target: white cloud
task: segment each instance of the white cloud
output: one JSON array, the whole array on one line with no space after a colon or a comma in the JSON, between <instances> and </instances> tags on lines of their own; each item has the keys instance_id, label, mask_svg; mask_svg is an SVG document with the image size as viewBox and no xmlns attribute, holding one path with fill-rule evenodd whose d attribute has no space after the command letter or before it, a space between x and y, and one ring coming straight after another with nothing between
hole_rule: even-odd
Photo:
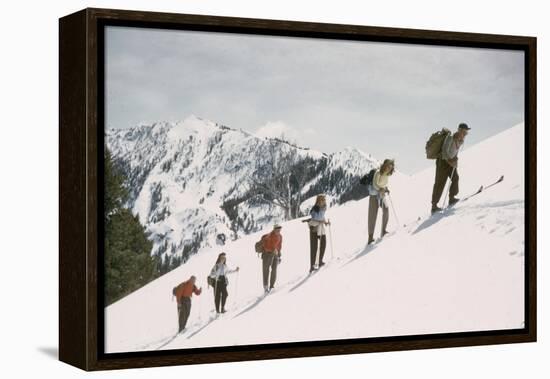
<instances>
[{"instance_id":1,"label":"white cloud","mask_svg":"<svg viewBox=\"0 0 550 379\"><path fill-rule=\"evenodd\" d=\"M312 128L298 129L292 127L282 121L268 121L265 125L257 129L255 133L258 137L265 138L263 137L271 138L278 137L300 145L308 145L308 140L316 133Z\"/></svg>"}]
</instances>

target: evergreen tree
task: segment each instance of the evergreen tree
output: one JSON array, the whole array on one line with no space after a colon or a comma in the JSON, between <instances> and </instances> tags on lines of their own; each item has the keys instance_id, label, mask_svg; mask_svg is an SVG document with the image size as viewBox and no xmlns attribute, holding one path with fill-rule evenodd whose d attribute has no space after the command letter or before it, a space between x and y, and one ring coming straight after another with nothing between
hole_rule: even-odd
<instances>
[{"instance_id":1,"label":"evergreen tree","mask_svg":"<svg viewBox=\"0 0 550 379\"><path fill-rule=\"evenodd\" d=\"M105 189L104 204L105 236L104 255L105 281L104 286L106 305L109 305L158 277L157 258L151 256L152 243L147 238L144 226L140 224L138 217L133 215L130 210L123 208L129 194L123 184L124 178L112 160L110 153L106 150L104 155Z\"/></svg>"}]
</instances>

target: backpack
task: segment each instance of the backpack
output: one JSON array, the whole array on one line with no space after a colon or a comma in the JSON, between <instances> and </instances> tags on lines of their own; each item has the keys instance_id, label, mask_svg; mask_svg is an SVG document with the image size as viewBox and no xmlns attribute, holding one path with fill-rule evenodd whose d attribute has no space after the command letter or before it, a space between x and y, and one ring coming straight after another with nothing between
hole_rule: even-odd
<instances>
[{"instance_id":1,"label":"backpack","mask_svg":"<svg viewBox=\"0 0 550 379\"><path fill-rule=\"evenodd\" d=\"M373 181L374 175L376 171L377 170L373 168L365 175L360 179L360 184L367 186L371 185Z\"/></svg>"},{"instance_id":2,"label":"backpack","mask_svg":"<svg viewBox=\"0 0 550 379\"><path fill-rule=\"evenodd\" d=\"M215 278L211 277L212 276L207 276L207 284L212 287L215 287L215 282L216 282Z\"/></svg>"},{"instance_id":3,"label":"backpack","mask_svg":"<svg viewBox=\"0 0 550 379\"><path fill-rule=\"evenodd\" d=\"M441 150L446 137L451 134L450 130L446 128L442 128L441 130L434 133L430 137L426 143L425 150L427 159L436 159L440 157Z\"/></svg>"},{"instance_id":4,"label":"backpack","mask_svg":"<svg viewBox=\"0 0 550 379\"><path fill-rule=\"evenodd\" d=\"M259 254L265 252L264 249L263 242L264 244L264 237L265 239L268 235L269 234L264 234L259 241L255 243L255 252Z\"/></svg>"},{"instance_id":5,"label":"backpack","mask_svg":"<svg viewBox=\"0 0 550 379\"><path fill-rule=\"evenodd\" d=\"M177 291L181 284L177 285L179 286L174 287L172 292L173 296L176 296Z\"/></svg>"}]
</instances>

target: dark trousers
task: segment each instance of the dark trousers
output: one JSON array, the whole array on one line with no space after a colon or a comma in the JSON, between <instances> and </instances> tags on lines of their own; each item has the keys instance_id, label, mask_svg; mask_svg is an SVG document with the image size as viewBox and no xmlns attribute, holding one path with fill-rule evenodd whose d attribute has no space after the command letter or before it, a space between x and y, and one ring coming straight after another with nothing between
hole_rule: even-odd
<instances>
[{"instance_id":1,"label":"dark trousers","mask_svg":"<svg viewBox=\"0 0 550 379\"><path fill-rule=\"evenodd\" d=\"M320 247L319 262L320 266L323 262L323 259L326 247L326 235L317 236L316 226L315 228L310 228L310 267L314 267L316 261L319 239L320 241Z\"/></svg>"},{"instance_id":2,"label":"dark trousers","mask_svg":"<svg viewBox=\"0 0 550 379\"><path fill-rule=\"evenodd\" d=\"M459 190L459 175L457 169L455 169L453 174L453 167L449 164L444 159L438 158L436 161L436 168L435 179L432 194L432 205L437 205L439 202L447 181L447 178L451 178L451 183L449 191L449 198L452 199L458 194Z\"/></svg>"},{"instance_id":3,"label":"dark trousers","mask_svg":"<svg viewBox=\"0 0 550 379\"><path fill-rule=\"evenodd\" d=\"M386 206L384 202L380 206L379 197L375 195L371 195L369 199L368 222L368 232L370 237L374 234L374 230L376 225L376 221L379 207L382 206L382 233L385 233L389 218L389 210L387 206Z\"/></svg>"},{"instance_id":4,"label":"dark trousers","mask_svg":"<svg viewBox=\"0 0 550 379\"><path fill-rule=\"evenodd\" d=\"M215 306L216 312L219 312L225 308L225 304L228 296L227 286L227 282L225 276L219 276L214 285L214 296Z\"/></svg>"},{"instance_id":5,"label":"dark trousers","mask_svg":"<svg viewBox=\"0 0 550 379\"><path fill-rule=\"evenodd\" d=\"M268 282L270 288L273 288L276 280L277 274L277 270L279 258L275 254L271 253L262 253L263 278L263 282L264 288L268 286Z\"/></svg>"},{"instance_id":6,"label":"dark trousers","mask_svg":"<svg viewBox=\"0 0 550 379\"><path fill-rule=\"evenodd\" d=\"M188 320L191 308L191 299L188 297L182 297L178 303L178 313L179 329L180 333L185 327Z\"/></svg>"}]
</instances>

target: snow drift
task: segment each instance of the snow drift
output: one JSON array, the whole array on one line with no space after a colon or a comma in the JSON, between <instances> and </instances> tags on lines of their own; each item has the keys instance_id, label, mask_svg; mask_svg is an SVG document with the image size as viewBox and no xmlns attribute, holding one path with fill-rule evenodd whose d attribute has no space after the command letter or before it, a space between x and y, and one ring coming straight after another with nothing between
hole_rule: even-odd
<instances>
[{"instance_id":1,"label":"snow drift","mask_svg":"<svg viewBox=\"0 0 550 379\"><path fill-rule=\"evenodd\" d=\"M402 175L390 179L391 198L396 213L390 213L389 235L366 248L368 198L328 209L327 215L332 222L326 254L327 266L309 277L309 243L307 227L299 219L284 223L282 258L275 291L264 298L261 280L261 261L254 252L253 245L266 230L239 239L224 246L229 266L240 266L240 272L229 277L228 313L215 317L212 288L207 288L206 277L221 248L204 249L183 265L105 309L105 351L114 352L305 341L522 328L524 320L524 128L521 124L463 151L459 159L460 197L476 192L480 185L486 185L505 175L503 182L457 205L446 213L429 217L430 201L434 172L431 168L409 177ZM193 306L186 331L178 335L176 303L171 294L172 287L196 274L204 294L192 298Z\"/></svg>"}]
</instances>

